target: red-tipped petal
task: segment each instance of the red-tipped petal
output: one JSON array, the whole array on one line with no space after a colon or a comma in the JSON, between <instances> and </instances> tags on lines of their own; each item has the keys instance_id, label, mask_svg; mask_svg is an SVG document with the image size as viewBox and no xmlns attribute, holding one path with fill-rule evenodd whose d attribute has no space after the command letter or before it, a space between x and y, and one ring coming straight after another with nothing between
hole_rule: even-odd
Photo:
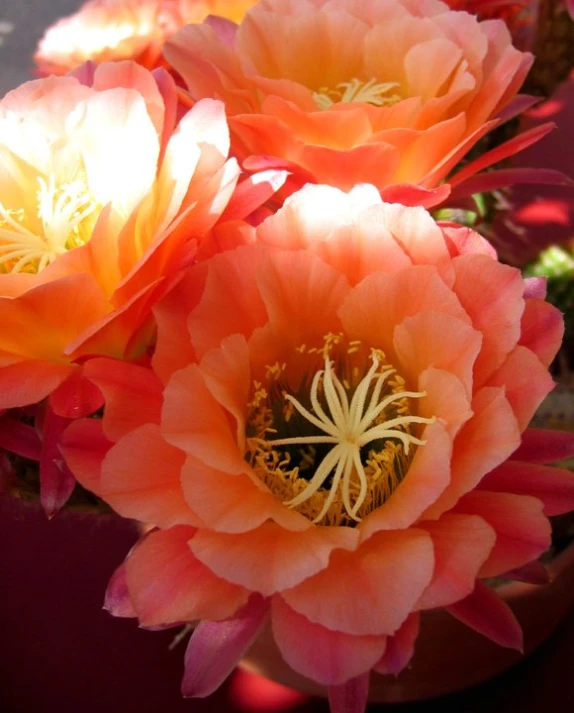
<instances>
[{"instance_id":1,"label":"red-tipped petal","mask_svg":"<svg viewBox=\"0 0 574 713\"><path fill-rule=\"evenodd\" d=\"M112 616L121 617L136 617L137 615L129 595L126 580L126 571L125 564L121 564L114 572L108 584L105 595L104 607Z\"/></svg>"},{"instance_id":2,"label":"red-tipped petal","mask_svg":"<svg viewBox=\"0 0 574 713\"><path fill-rule=\"evenodd\" d=\"M493 191L493 190L517 184L562 185L572 185L572 180L560 171L553 169L531 168L507 168L478 174L469 178L455 188L450 195L450 202L476 193Z\"/></svg>"},{"instance_id":3,"label":"red-tipped petal","mask_svg":"<svg viewBox=\"0 0 574 713\"><path fill-rule=\"evenodd\" d=\"M502 575L505 577L517 581L538 585L542 585L547 584L550 580L550 576L548 571L544 564L537 560L535 560L519 568L507 571Z\"/></svg>"},{"instance_id":4,"label":"red-tipped petal","mask_svg":"<svg viewBox=\"0 0 574 713\"><path fill-rule=\"evenodd\" d=\"M522 443L512 455L512 459L534 463L545 464L557 462L574 456L574 432L530 428L522 434Z\"/></svg>"},{"instance_id":5,"label":"red-tipped petal","mask_svg":"<svg viewBox=\"0 0 574 713\"><path fill-rule=\"evenodd\" d=\"M500 645L504 647L523 650L523 636L521 627L513 613L506 603L501 599L485 584L478 580L472 594L456 604L447 607L447 611L461 622Z\"/></svg>"},{"instance_id":6,"label":"red-tipped petal","mask_svg":"<svg viewBox=\"0 0 574 713\"><path fill-rule=\"evenodd\" d=\"M72 419L82 418L96 412L104 403L103 396L97 386L83 376L82 370L78 369L73 371L67 379L57 387L50 397L50 405L56 414L65 418Z\"/></svg>"},{"instance_id":7,"label":"red-tipped petal","mask_svg":"<svg viewBox=\"0 0 574 713\"><path fill-rule=\"evenodd\" d=\"M220 222L245 218L259 208L283 186L289 174L288 171L272 169L255 174L243 180L237 187L234 194L221 217Z\"/></svg>"},{"instance_id":8,"label":"red-tipped petal","mask_svg":"<svg viewBox=\"0 0 574 713\"><path fill-rule=\"evenodd\" d=\"M395 634L387 639L387 647L383 656L375 667L375 671L382 674L387 674L398 675L409 663L414 653L416 640L418 636L420 624L420 617L419 613L413 613L408 617Z\"/></svg>"},{"instance_id":9,"label":"red-tipped petal","mask_svg":"<svg viewBox=\"0 0 574 713\"><path fill-rule=\"evenodd\" d=\"M62 434L69 424L70 420L56 415L48 404L44 415L41 435L42 441L42 450L40 458L40 499L47 516L51 518L63 507L73 492L76 482L75 478L64 460L59 448L59 444Z\"/></svg>"},{"instance_id":10,"label":"red-tipped petal","mask_svg":"<svg viewBox=\"0 0 574 713\"><path fill-rule=\"evenodd\" d=\"M328 697L330 708L330 713L362 713L366 710L369 688L369 673L366 673L351 679L343 684L335 686L330 686L328 690Z\"/></svg>"},{"instance_id":11,"label":"red-tipped petal","mask_svg":"<svg viewBox=\"0 0 574 713\"><path fill-rule=\"evenodd\" d=\"M0 448L15 454L21 457L36 461L40 459L41 449L41 441L35 429L8 415L6 415L0 418Z\"/></svg>"},{"instance_id":12,"label":"red-tipped petal","mask_svg":"<svg viewBox=\"0 0 574 713\"><path fill-rule=\"evenodd\" d=\"M215 691L229 675L260 632L267 619L268 601L258 595L253 595L247 604L232 617L221 621L203 621L196 628L189 642L185 656L185 669L182 685L182 692L185 697L206 697Z\"/></svg>"}]
</instances>

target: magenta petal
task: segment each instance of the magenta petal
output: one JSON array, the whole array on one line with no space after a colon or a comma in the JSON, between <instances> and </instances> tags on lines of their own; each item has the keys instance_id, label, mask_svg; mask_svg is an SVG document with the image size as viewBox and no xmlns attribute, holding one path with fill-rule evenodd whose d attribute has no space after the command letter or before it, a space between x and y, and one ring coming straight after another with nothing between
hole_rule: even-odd
<instances>
[{"instance_id":1,"label":"magenta petal","mask_svg":"<svg viewBox=\"0 0 574 713\"><path fill-rule=\"evenodd\" d=\"M235 39L238 28L238 25L229 19L216 15L209 15L204 21L204 23L211 26L220 41L225 45L229 47L233 47L235 43Z\"/></svg>"},{"instance_id":2,"label":"magenta petal","mask_svg":"<svg viewBox=\"0 0 574 713\"><path fill-rule=\"evenodd\" d=\"M535 104L541 101L542 98L523 94L519 94L512 100L505 107L496 117L500 122L500 124L504 123L508 121L529 109Z\"/></svg>"},{"instance_id":3,"label":"magenta petal","mask_svg":"<svg viewBox=\"0 0 574 713\"><path fill-rule=\"evenodd\" d=\"M538 585L546 584L551 580L547 569L540 561L535 560L519 568L506 572L503 576L513 580Z\"/></svg>"},{"instance_id":4,"label":"magenta petal","mask_svg":"<svg viewBox=\"0 0 574 713\"><path fill-rule=\"evenodd\" d=\"M547 278L543 277L531 277L524 280L525 285L524 296L527 299L545 299L547 292Z\"/></svg>"},{"instance_id":5,"label":"magenta petal","mask_svg":"<svg viewBox=\"0 0 574 713\"><path fill-rule=\"evenodd\" d=\"M528 184L570 186L574 183L565 173L554 169L534 168L507 168L483 173L472 176L456 186L453 190L450 197L452 201L480 192L487 192L517 184Z\"/></svg>"},{"instance_id":6,"label":"magenta petal","mask_svg":"<svg viewBox=\"0 0 574 713\"><path fill-rule=\"evenodd\" d=\"M369 687L369 673L365 673L342 684L328 687L328 697L331 713L363 713L366 709Z\"/></svg>"},{"instance_id":7,"label":"magenta petal","mask_svg":"<svg viewBox=\"0 0 574 713\"><path fill-rule=\"evenodd\" d=\"M182 692L185 697L206 697L215 691L231 673L245 652L251 645L266 622L268 611L268 601L259 595L252 595L248 603L232 617L221 621L203 621L196 628L189 642L185 656L185 669L182 685Z\"/></svg>"},{"instance_id":8,"label":"magenta petal","mask_svg":"<svg viewBox=\"0 0 574 713\"><path fill-rule=\"evenodd\" d=\"M523 648L523 636L521 627L510 608L486 585L478 579L474 591L467 598L445 608L449 613L463 623L501 646L516 649L522 652Z\"/></svg>"},{"instance_id":9,"label":"magenta petal","mask_svg":"<svg viewBox=\"0 0 574 713\"><path fill-rule=\"evenodd\" d=\"M574 432L530 428L522 433L522 443L512 455L510 459L543 464L558 462L574 456Z\"/></svg>"},{"instance_id":10,"label":"magenta petal","mask_svg":"<svg viewBox=\"0 0 574 713\"><path fill-rule=\"evenodd\" d=\"M52 518L65 504L74 490L76 480L64 460L59 448L60 438L71 420L56 415L48 403L46 409L41 430L42 448L40 459L40 497L41 503L48 518Z\"/></svg>"},{"instance_id":11,"label":"magenta petal","mask_svg":"<svg viewBox=\"0 0 574 713\"><path fill-rule=\"evenodd\" d=\"M112 616L121 617L135 617L137 616L130 598L126 581L126 571L125 564L121 564L114 572L109 582L105 595L104 607Z\"/></svg>"},{"instance_id":12,"label":"magenta petal","mask_svg":"<svg viewBox=\"0 0 574 713\"><path fill-rule=\"evenodd\" d=\"M0 418L0 448L24 458L39 461L41 452L41 442L35 429L7 415Z\"/></svg>"},{"instance_id":13,"label":"magenta petal","mask_svg":"<svg viewBox=\"0 0 574 713\"><path fill-rule=\"evenodd\" d=\"M384 201L388 203L399 203L409 206L421 206L428 209L444 202L449 197L451 188L449 184L444 184L432 189L427 189L421 186L410 184L395 184L383 189L381 195Z\"/></svg>"},{"instance_id":14,"label":"magenta petal","mask_svg":"<svg viewBox=\"0 0 574 713\"><path fill-rule=\"evenodd\" d=\"M83 418L94 413L104 405L104 398L98 387L83 376L82 371L76 370L72 375L56 388L50 397L50 405L56 415L69 419Z\"/></svg>"}]
</instances>

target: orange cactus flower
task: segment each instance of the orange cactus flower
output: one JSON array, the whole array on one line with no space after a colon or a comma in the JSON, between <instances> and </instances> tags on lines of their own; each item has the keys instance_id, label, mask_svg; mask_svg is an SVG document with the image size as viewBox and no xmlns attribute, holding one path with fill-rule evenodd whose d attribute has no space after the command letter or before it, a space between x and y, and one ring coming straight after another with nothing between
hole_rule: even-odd
<instances>
[{"instance_id":1,"label":"orange cactus flower","mask_svg":"<svg viewBox=\"0 0 574 713\"><path fill-rule=\"evenodd\" d=\"M40 41L34 58L39 70L43 74L63 75L89 60L96 62L131 59L150 69L162 65L161 54L164 42L187 23L202 22L208 15L219 15L239 22L247 10L255 4L256 0L88 0L73 15L61 19L48 29Z\"/></svg>"},{"instance_id":2,"label":"orange cactus flower","mask_svg":"<svg viewBox=\"0 0 574 713\"><path fill-rule=\"evenodd\" d=\"M1 183L0 226L0 409L38 402L73 375L77 363L96 353L131 358L143 353L149 344L150 308L193 255L196 243L220 216L234 190L239 172L236 160L227 160L229 136L222 103L212 101L200 102L176 124L176 87L167 73L160 69L155 76L134 62L120 62L81 69L78 76L54 77L29 82L9 93L0 103L0 179Z\"/></svg>"},{"instance_id":3,"label":"orange cactus flower","mask_svg":"<svg viewBox=\"0 0 574 713\"><path fill-rule=\"evenodd\" d=\"M435 190L477 141L499 121L495 117L512 102L532 62L532 56L513 48L508 30L502 21L480 22L468 13L452 11L438 0L336 0L262 0L236 28L232 23L211 19L201 25L185 26L166 45L165 56L186 82L191 98L220 97L226 102L234 150L247 167L283 167L293 172L292 185L310 182L330 184L346 190L358 183L372 183L392 202L435 204L445 198L445 190ZM398 192L404 183L417 188Z\"/></svg>"},{"instance_id":4,"label":"orange cactus flower","mask_svg":"<svg viewBox=\"0 0 574 713\"><path fill-rule=\"evenodd\" d=\"M114 614L138 616L144 627L203 619L189 641L183 690L185 695L207 695L220 683L270 618L274 638L286 662L297 672L331 688L331 698L356 695L355 710L363 710L370 670L396 674L410 659L421 610L445 606L461 620L504 646L521 647L520 626L483 578L514 572L536 559L549 545L550 529L545 513L569 510L574 503L574 479L570 472L524 462L532 437L526 427L536 407L553 386L547 368L561 341L562 315L544 301L540 282L525 282L517 269L500 264L484 240L469 229L437 225L424 209L384 204L373 187L360 186L348 195L332 187L310 185L290 198L279 212L251 230L254 244L222 252L195 266L156 311L159 333L152 369L106 359L91 360L86 374L106 397L104 420L77 421L65 433L63 451L78 480L122 514L158 526L133 550L110 584L108 607Z\"/></svg>"}]
</instances>

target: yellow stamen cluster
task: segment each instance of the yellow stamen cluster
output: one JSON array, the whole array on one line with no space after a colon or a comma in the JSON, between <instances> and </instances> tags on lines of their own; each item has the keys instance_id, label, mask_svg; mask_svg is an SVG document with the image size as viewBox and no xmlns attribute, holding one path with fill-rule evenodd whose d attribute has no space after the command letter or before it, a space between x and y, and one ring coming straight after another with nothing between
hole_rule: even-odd
<instances>
[{"instance_id":1,"label":"yellow stamen cluster","mask_svg":"<svg viewBox=\"0 0 574 713\"><path fill-rule=\"evenodd\" d=\"M364 82L356 78L350 81L338 84L335 88L321 87L317 92L313 92L313 97L318 107L323 110L327 109L337 103L368 103L375 106L390 106L401 100L400 96L396 94L387 95L389 91L400 85L394 82L377 83L374 78Z\"/></svg>"},{"instance_id":2,"label":"yellow stamen cluster","mask_svg":"<svg viewBox=\"0 0 574 713\"><path fill-rule=\"evenodd\" d=\"M365 349L359 341L349 343L345 352L341 354L342 335L327 335L322 348L299 346L298 352L321 360L321 368L315 372L309 387L302 387L300 399L288 392L283 381L286 365L274 365L266 370L267 385L256 382L249 408L247 458L256 472L278 498L316 523L336 525L356 522L387 500L406 475L413 453L411 446L424 445L423 441L411 433L412 425L430 423L434 420L410 414L408 400L422 398L426 393L405 390L404 380L385 361L384 353L373 349L365 360ZM371 363L365 375L366 361Z\"/></svg>"},{"instance_id":3,"label":"yellow stamen cluster","mask_svg":"<svg viewBox=\"0 0 574 713\"><path fill-rule=\"evenodd\" d=\"M33 227L22 209L15 210L7 208L0 202L0 272L11 273L39 273L59 256L69 250L84 244L90 239L94 224L100 212L100 208L90 195L84 181L78 180L57 186L54 176L50 175L47 181L43 178L38 178L39 188L37 192L37 219Z\"/></svg>"}]
</instances>

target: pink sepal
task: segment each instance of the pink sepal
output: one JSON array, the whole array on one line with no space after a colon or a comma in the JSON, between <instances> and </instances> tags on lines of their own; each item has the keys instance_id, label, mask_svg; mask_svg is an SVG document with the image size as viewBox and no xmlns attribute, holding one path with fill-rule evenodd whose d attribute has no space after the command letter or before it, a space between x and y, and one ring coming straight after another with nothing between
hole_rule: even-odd
<instances>
[{"instance_id":1,"label":"pink sepal","mask_svg":"<svg viewBox=\"0 0 574 713\"><path fill-rule=\"evenodd\" d=\"M250 176L238 184L232 197L220 219L220 223L230 220L244 219L258 209L282 187L290 174L284 170L270 169Z\"/></svg>"},{"instance_id":2,"label":"pink sepal","mask_svg":"<svg viewBox=\"0 0 574 713\"><path fill-rule=\"evenodd\" d=\"M447 607L446 610L457 619L472 629L485 636L501 646L516 649L522 652L523 648L523 636L521 627L513 613L506 603L501 600L489 587L478 579L474 591L467 597L461 601Z\"/></svg>"},{"instance_id":3,"label":"pink sepal","mask_svg":"<svg viewBox=\"0 0 574 713\"><path fill-rule=\"evenodd\" d=\"M70 419L65 418L55 414L51 407L49 402L36 425L40 427L40 435L42 442L42 447L40 459L40 501L48 518L52 518L65 504L73 492L76 482L75 478L66 464L60 451L59 445L62 434L70 423Z\"/></svg>"},{"instance_id":4,"label":"pink sepal","mask_svg":"<svg viewBox=\"0 0 574 713\"><path fill-rule=\"evenodd\" d=\"M448 180L454 188L479 172L502 160L519 153L538 141L557 126L553 122L547 122L547 123L537 126L516 136L482 155L468 164Z\"/></svg>"},{"instance_id":5,"label":"pink sepal","mask_svg":"<svg viewBox=\"0 0 574 713\"><path fill-rule=\"evenodd\" d=\"M547 278L543 277L531 277L524 280L525 287L524 292L524 297L527 299L545 299L547 291Z\"/></svg>"},{"instance_id":6,"label":"pink sepal","mask_svg":"<svg viewBox=\"0 0 574 713\"><path fill-rule=\"evenodd\" d=\"M521 444L511 457L512 459L541 464L554 463L574 456L574 432L531 428L523 431Z\"/></svg>"},{"instance_id":7,"label":"pink sepal","mask_svg":"<svg viewBox=\"0 0 574 713\"><path fill-rule=\"evenodd\" d=\"M535 560L519 568L506 572L503 576L513 580L538 585L542 585L546 584L551 580L547 569L540 561Z\"/></svg>"},{"instance_id":8,"label":"pink sepal","mask_svg":"<svg viewBox=\"0 0 574 713\"><path fill-rule=\"evenodd\" d=\"M477 193L487 192L517 184L529 184L550 185L569 186L573 185L572 179L560 171L552 169L534 168L510 168L487 172L472 176L454 188L450 197L451 201Z\"/></svg>"},{"instance_id":9,"label":"pink sepal","mask_svg":"<svg viewBox=\"0 0 574 713\"><path fill-rule=\"evenodd\" d=\"M519 94L511 101L504 108L497 116L500 122L500 125L512 119L526 111L533 106L541 101L541 98L529 95Z\"/></svg>"},{"instance_id":10,"label":"pink sepal","mask_svg":"<svg viewBox=\"0 0 574 713\"><path fill-rule=\"evenodd\" d=\"M24 458L37 461L40 459L41 451L41 441L35 429L8 415L5 415L0 418L0 448Z\"/></svg>"},{"instance_id":11,"label":"pink sepal","mask_svg":"<svg viewBox=\"0 0 574 713\"><path fill-rule=\"evenodd\" d=\"M112 616L119 617L135 617L137 616L129 595L126 579L126 570L125 565L123 562L114 572L108 584L105 595L104 607Z\"/></svg>"},{"instance_id":12,"label":"pink sepal","mask_svg":"<svg viewBox=\"0 0 574 713\"><path fill-rule=\"evenodd\" d=\"M370 673L366 673L351 679L344 683L339 685L329 686L328 691L328 697L331 713L362 713L366 710L369 688L369 683Z\"/></svg>"},{"instance_id":13,"label":"pink sepal","mask_svg":"<svg viewBox=\"0 0 574 713\"><path fill-rule=\"evenodd\" d=\"M252 644L267 620L269 606L268 600L255 593L246 605L232 617L221 621L203 621L196 628L188 644L185 656L185 669L182 685L182 694L186 697L206 697L215 691L231 673L245 652Z\"/></svg>"},{"instance_id":14,"label":"pink sepal","mask_svg":"<svg viewBox=\"0 0 574 713\"><path fill-rule=\"evenodd\" d=\"M81 84L89 87L93 87L95 71L97 66L92 60L88 60L69 73L69 75L75 77Z\"/></svg>"},{"instance_id":15,"label":"pink sepal","mask_svg":"<svg viewBox=\"0 0 574 713\"><path fill-rule=\"evenodd\" d=\"M384 201L390 203L398 203L408 206L421 206L427 209L434 207L444 202L450 197L451 188L449 184L444 184L432 189L427 189L421 186L412 184L395 184L386 188L381 191L381 196Z\"/></svg>"},{"instance_id":16,"label":"pink sepal","mask_svg":"<svg viewBox=\"0 0 574 713\"><path fill-rule=\"evenodd\" d=\"M215 15L210 15L204 19L204 23L210 26L214 31L220 41L228 47L233 47L235 43L235 39L238 28L238 25L229 19Z\"/></svg>"},{"instance_id":17,"label":"pink sepal","mask_svg":"<svg viewBox=\"0 0 574 713\"><path fill-rule=\"evenodd\" d=\"M104 405L104 398L97 386L83 376L83 370L75 370L63 383L58 386L50 396L50 405L55 414L67 419L76 419L91 415Z\"/></svg>"},{"instance_id":18,"label":"pink sepal","mask_svg":"<svg viewBox=\"0 0 574 713\"><path fill-rule=\"evenodd\" d=\"M387 646L384 655L373 669L379 673L397 675L408 665L414 653L415 643L418 636L420 625L420 614L417 612L409 615L405 621L393 636L389 636L387 640Z\"/></svg>"}]
</instances>

